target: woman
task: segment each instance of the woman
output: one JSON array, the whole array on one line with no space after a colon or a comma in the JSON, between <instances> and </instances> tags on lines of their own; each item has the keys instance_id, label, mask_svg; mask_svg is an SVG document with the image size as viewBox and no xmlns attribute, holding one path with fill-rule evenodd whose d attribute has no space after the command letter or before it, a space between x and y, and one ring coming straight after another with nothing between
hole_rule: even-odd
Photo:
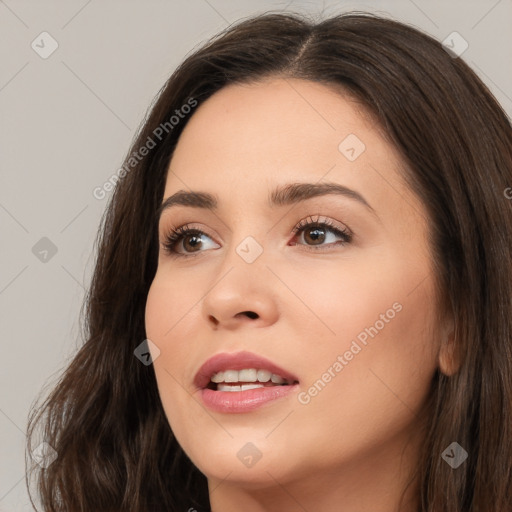
<instances>
[{"instance_id":1,"label":"woman","mask_svg":"<svg viewBox=\"0 0 512 512\"><path fill-rule=\"evenodd\" d=\"M512 509L512 442L512 203L505 194L512 182L512 128L501 106L467 65L432 38L404 24L365 13L349 13L315 23L295 15L269 14L246 20L218 35L181 64L161 91L125 161L98 240L98 257L87 304L87 340L46 402L30 419L30 434L42 426L45 442L55 450L58 458L39 472L38 490L45 511L294 510L408 512L487 512Z\"/></svg>"}]
</instances>

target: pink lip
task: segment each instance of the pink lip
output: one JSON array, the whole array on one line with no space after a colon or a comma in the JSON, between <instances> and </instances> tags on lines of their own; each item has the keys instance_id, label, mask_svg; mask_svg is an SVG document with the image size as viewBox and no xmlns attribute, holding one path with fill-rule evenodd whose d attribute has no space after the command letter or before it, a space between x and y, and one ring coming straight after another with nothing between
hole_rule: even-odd
<instances>
[{"instance_id":1,"label":"pink lip","mask_svg":"<svg viewBox=\"0 0 512 512\"><path fill-rule=\"evenodd\" d=\"M294 375L261 356L244 351L233 354L225 353L217 354L204 363L195 376L194 383L199 389L201 398L205 405L216 412L229 413L237 413L248 412L257 408L268 402L286 396L298 389L298 380ZM218 391L207 388L212 375L217 372L230 369L239 370L246 368L265 369L286 379L291 385L266 387L236 392L228 391Z\"/></svg>"}]
</instances>

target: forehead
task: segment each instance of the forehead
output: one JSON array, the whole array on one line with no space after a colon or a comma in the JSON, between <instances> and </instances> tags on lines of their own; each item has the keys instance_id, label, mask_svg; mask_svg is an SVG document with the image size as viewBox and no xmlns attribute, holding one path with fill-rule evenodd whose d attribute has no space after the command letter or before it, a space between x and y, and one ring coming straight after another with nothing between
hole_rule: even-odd
<instances>
[{"instance_id":1,"label":"forehead","mask_svg":"<svg viewBox=\"0 0 512 512\"><path fill-rule=\"evenodd\" d=\"M406 197L409 202L414 201L399 172L400 157L394 147L385 140L375 122L359 102L333 87L305 80L275 78L256 83L230 85L220 90L198 107L184 128L170 163L166 186L165 197L180 189L208 190L222 198L254 201L254 196L267 196L269 190L280 183L333 181L360 190L376 204L394 200L397 206Z\"/></svg>"},{"instance_id":2,"label":"forehead","mask_svg":"<svg viewBox=\"0 0 512 512\"><path fill-rule=\"evenodd\" d=\"M357 101L322 84L304 80L275 78L252 84L236 84L227 86L216 93L200 106L192 116L180 138L180 143L207 146L211 150L222 142L222 147L236 148L238 153L258 153L262 146L268 151L282 152L287 151L292 154L299 154L303 151L305 142L308 153L316 146L318 151L330 149L336 156L341 135L358 132L367 139L374 123L370 122L363 108ZM368 143L375 145L376 140ZM230 138L224 139L228 133Z\"/></svg>"}]
</instances>

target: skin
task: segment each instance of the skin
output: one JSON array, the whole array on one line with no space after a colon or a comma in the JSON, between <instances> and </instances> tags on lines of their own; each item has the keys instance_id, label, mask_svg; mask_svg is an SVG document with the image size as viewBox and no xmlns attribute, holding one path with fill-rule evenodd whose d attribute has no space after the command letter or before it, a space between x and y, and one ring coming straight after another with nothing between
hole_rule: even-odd
<instances>
[{"instance_id":1,"label":"skin","mask_svg":"<svg viewBox=\"0 0 512 512\"><path fill-rule=\"evenodd\" d=\"M172 257L161 248L157 272L148 295L146 310L146 336L160 349L154 365L159 391L170 426L183 449L208 480L213 512L307 511L394 512L416 461L422 436L420 419L436 367L449 374L453 369L448 349L452 328L451 319L437 320L434 275L428 240L428 216L419 199L406 187L400 172L400 157L357 102L325 85L302 80L275 78L249 85L228 85L197 108L183 131L171 161L163 199L180 190L206 191L219 197L218 211L177 205L164 212L158 225L161 244L171 229L185 224L205 232L202 245L190 245L190 235L175 249L196 256ZM246 414L215 413L205 407L192 381L199 367L215 353L247 350L262 355L295 374L299 380L299 391ZM296 204L269 208L267 194L280 184L328 182L347 186L363 196L375 212L353 199L333 194L311 198ZM361 332L377 323L383 313L388 320L348 363L306 404L298 401L348 349ZM319 221L329 220L338 228L348 227L353 234L352 242L339 246L340 237L327 230L318 250L309 227L295 235L292 228L310 216ZM253 263L246 263L235 250L248 235L255 239L264 251ZM367 148L352 162L337 147L350 134L355 134ZM250 441L261 453L261 459L250 468L241 462L236 453ZM402 512L418 510L416 481L408 489ZM391 320L385 314L395 304L402 306Z\"/></svg>"}]
</instances>

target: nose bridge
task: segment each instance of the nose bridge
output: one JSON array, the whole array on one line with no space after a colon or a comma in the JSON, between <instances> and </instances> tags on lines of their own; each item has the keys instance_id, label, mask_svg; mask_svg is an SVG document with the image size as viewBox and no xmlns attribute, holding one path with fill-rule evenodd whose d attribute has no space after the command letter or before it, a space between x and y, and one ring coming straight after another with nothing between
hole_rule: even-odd
<instances>
[{"instance_id":1,"label":"nose bridge","mask_svg":"<svg viewBox=\"0 0 512 512\"><path fill-rule=\"evenodd\" d=\"M251 235L240 235L234 230L232 236L231 242L224 255L218 271L216 280L221 279L234 285L233 280L241 281L235 284L241 289L252 290L260 288L259 284L263 284L261 280L263 273L267 270L265 265L266 255L266 251L261 240L261 235L257 238Z\"/></svg>"},{"instance_id":2,"label":"nose bridge","mask_svg":"<svg viewBox=\"0 0 512 512\"><path fill-rule=\"evenodd\" d=\"M264 247L267 238L266 233L267 229L262 221L257 221L261 218L255 209L252 210L253 220L251 220L246 216L247 208L239 213L232 225L229 243L225 256L225 265L238 265L243 263L242 267L254 265L259 266L265 258L264 255L266 249ZM252 268L247 268L248 272Z\"/></svg>"},{"instance_id":3,"label":"nose bridge","mask_svg":"<svg viewBox=\"0 0 512 512\"><path fill-rule=\"evenodd\" d=\"M264 273L269 271L265 265L266 258L263 243L255 238L262 237L262 230L258 230L259 234L251 235L246 228L240 222L233 230L231 234L231 241L220 263L209 291L205 296L203 302L203 315L217 325L232 326L237 325L241 320L258 319L259 323L274 322L277 310L273 288Z\"/></svg>"}]
</instances>

